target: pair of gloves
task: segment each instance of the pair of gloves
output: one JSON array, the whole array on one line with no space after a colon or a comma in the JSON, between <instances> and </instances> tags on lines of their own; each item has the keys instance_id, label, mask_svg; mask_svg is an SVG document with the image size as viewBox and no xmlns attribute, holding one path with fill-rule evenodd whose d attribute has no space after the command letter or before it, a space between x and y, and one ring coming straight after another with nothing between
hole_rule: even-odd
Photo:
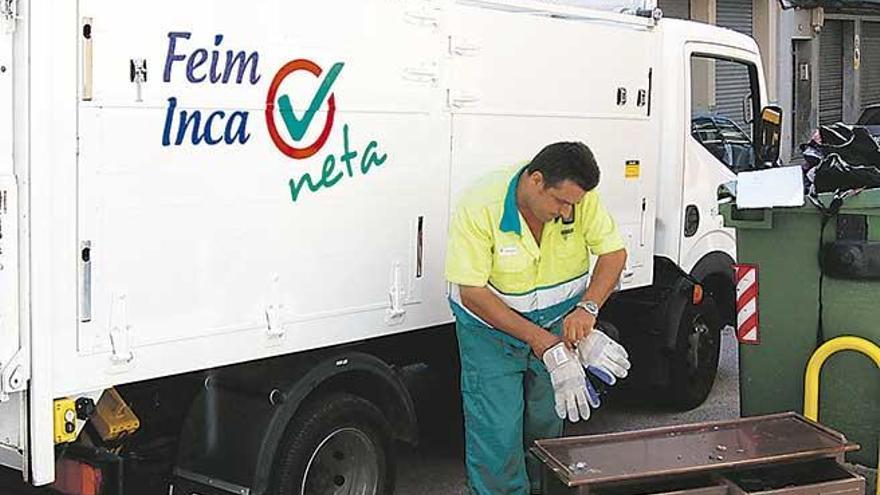
<instances>
[{"instance_id":1,"label":"pair of gloves","mask_svg":"<svg viewBox=\"0 0 880 495\"><path fill-rule=\"evenodd\" d=\"M625 378L630 368L627 351L619 344L599 330L593 329L587 336L578 342L574 351L570 350L561 342L548 349L542 358L550 375L555 394L556 411L559 417L575 422L580 419L587 420L590 415L590 409L598 408L600 403L598 394L586 376L585 369L607 385L614 385L618 378Z\"/></svg>"}]
</instances>

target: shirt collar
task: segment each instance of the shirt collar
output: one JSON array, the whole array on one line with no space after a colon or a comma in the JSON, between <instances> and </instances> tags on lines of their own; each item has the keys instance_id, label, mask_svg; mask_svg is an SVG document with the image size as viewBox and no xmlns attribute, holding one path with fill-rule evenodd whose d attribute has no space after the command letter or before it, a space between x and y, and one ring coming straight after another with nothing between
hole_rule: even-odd
<instances>
[{"instance_id":1,"label":"shirt collar","mask_svg":"<svg viewBox=\"0 0 880 495\"><path fill-rule=\"evenodd\" d=\"M504 202L504 208L499 227L501 232L512 232L522 236L521 222L516 200L516 195L518 184L523 172L527 165L518 170L510 180Z\"/></svg>"}]
</instances>

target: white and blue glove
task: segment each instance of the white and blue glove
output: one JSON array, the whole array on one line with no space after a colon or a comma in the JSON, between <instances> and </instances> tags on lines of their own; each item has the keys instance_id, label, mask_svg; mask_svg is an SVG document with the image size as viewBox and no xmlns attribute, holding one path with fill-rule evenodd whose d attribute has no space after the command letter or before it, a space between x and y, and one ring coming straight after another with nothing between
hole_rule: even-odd
<instances>
[{"instance_id":1,"label":"white and blue glove","mask_svg":"<svg viewBox=\"0 0 880 495\"><path fill-rule=\"evenodd\" d=\"M586 420L590 417L590 407L595 408L599 406L598 395L586 378L585 372L575 352L568 349L561 341L543 353L542 359L550 375L552 384L555 394L555 407L557 415L564 420L567 416L571 422L576 422L581 419Z\"/></svg>"},{"instance_id":2,"label":"white and blue glove","mask_svg":"<svg viewBox=\"0 0 880 495\"><path fill-rule=\"evenodd\" d=\"M627 351L619 344L599 330L593 329L589 334L577 343L577 354L581 365L589 372L609 386L614 385L618 380L626 377L631 366Z\"/></svg>"}]
</instances>

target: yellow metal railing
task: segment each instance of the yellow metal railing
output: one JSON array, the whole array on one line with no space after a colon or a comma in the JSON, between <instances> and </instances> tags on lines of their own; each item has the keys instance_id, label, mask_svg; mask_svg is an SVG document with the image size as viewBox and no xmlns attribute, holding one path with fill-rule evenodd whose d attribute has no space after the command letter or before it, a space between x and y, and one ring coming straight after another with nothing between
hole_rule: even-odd
<instances>
[{"instance_id":1,"label":"yellow metal railing","mask_svg":"<svg viewBox=\"0 0 880 495\"><path fill-rule=\"evenodd\" d=\"M827 359L836 353L842 351L857 351L870 357L880 369L880 347L865 339L851 336L844 336L835 338L825 343L814 352L808 363L805 376L804 415L814 421L818 421L819 404L820 374L822 367ZM880 495L880 465L878 471L877 495Z\"/></svg>"}]
</instances>

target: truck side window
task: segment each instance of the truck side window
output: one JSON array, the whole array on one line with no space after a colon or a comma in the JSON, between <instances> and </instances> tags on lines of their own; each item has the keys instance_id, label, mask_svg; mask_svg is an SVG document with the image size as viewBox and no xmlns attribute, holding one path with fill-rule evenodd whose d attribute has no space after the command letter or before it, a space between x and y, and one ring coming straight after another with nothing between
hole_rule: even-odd
<instances>
[{"instance_id":1,"label":"truck side window","mask_svg":"<svg viewBox=\"0 0 880 495\"><path fill-rule=\"evenodd\" d=\"M755 168L756 154L752 143L754 116L759 114L759 104L757 74L754 64L699 55L692 55L690 64L691 130L691 135L715 157L735 173Z\"/></svg>"}]
</instances>

